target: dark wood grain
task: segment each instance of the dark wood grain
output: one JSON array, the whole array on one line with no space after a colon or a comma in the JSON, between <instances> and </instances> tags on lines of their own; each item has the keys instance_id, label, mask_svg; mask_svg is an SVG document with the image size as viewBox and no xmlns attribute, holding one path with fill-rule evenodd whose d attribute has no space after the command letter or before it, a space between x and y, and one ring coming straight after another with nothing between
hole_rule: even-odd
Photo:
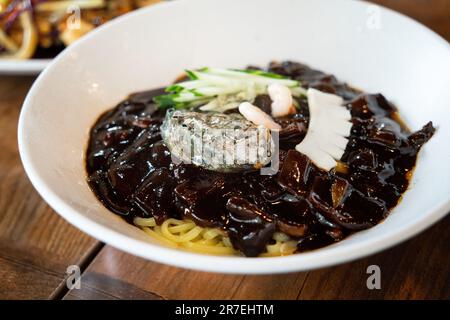
<instances>
[{"instance_id":1,"label":"dark wood grain","mask_svg":"<svg viewBox=\"0 0 450 320\"><path fill-rule=\"evenodd\" d=\"M446 0L369 0L372 2L384 6L402 13L411 17L427 26L445 38L450 41L450 1Z\"/></svg>"},{"instance_id":2,"label":"dark wood grain","mask_svg":"<svg viewBox=\"0 0 450 320\"><path fill-rule=\"evenodd\" d=\"M450 233L450 216L422 234L407 242L379 254L354 262L331 268L310 272L303 288L299 295L299 299L450 299L450 257L449 253ZM381 273L381 290L368 290L366 284L369 275L365 272L370 265L376 265L380 267Z\"/></svg>"},{"instance_id":3,"label":"dark wood grain","mask_svg":"<svg viewBox=\"0 0 450 320\"><path fill-rule=\"evenodd\" d=\"M0 286L0 298L6 299L13 298L23 299L30 298L48 299L58 295L64 284L65 272L68 265L75 264L82 265L91 252L96 249L99 243L71 226L64 221L47 206L31 185L23 170L19 156L17 142L17 123L22 102L28 90L34 79L27 77L0 77L0 205L0 278L3 282Z\"/></svg>"},{"instance_id":4,"label":"dark wood grain","mask_svg":"<svg viewBox=\"0 0 450 320\"><path fill-rule=\"evenodd\" d=\"M159 295L148 290L145 290L115 278L98 273L92 272L84 274L83 278L83 290L73 290L70 295L67 295L65 299L70 300L85 300L89 299L104 300L134 299L145 300L163 300L164 298Z\"/></svg>"}]
</instances>

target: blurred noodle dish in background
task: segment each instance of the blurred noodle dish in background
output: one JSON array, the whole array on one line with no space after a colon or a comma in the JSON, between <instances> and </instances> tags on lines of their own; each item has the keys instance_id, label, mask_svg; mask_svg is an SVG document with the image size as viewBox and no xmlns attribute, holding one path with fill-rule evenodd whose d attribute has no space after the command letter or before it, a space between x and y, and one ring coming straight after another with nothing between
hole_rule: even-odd
<instances>
[{"instance_id":1,"label":"blurred noodle dish in background","mask_svg":"<svg viewBox=\"0 0 450 320\"><path fill-rule=\"evenodd\" d=\"M44 58L53 58L66 47L93 29L114 18L139 8L159 2L161 0L0 0L0 59L21 59Z\"/></svg>"}]
</instances>

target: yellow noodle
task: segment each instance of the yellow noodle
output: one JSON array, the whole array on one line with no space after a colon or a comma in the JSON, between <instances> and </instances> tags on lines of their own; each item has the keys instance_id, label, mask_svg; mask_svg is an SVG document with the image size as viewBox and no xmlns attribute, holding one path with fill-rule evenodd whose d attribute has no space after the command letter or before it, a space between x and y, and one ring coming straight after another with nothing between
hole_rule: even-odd
<instances>
[{"instance_id":1,"label":"yellow noodle","mask_svg":"<svg viewBox=\"0 0 450 320\"><path fill-rule=\"evenodd\" d=\"M291 240L281 244L280 249L280 250L281 255L287 255L292 254L296 251L297 247L297 242Z\"/></svg>"},{"instance_id":2,"label":"yellow noodle","mask_svg":"<svg viewBox=\"0 0 450 320\"><path fill-rule=\"evenodd\" d=\"M19 19L23 30L23 37L21 46L16 51L8 53L7 55L2 55L2 58L13 59L28 59L32 57L38 44L38 32L34 23L32 14L28 11L26 11L21 14Z\"/></svg>"},{"instance_id":3,"label":"yellow noodle","mask_svg":"<svg viewBox=\"0 0 450 320\"><path fill-rule=\"evenodd\" d=\"M205 245L200 244L193 242L185 242L187 243L183 243L183 246L196 252L199 252L209 254L211 254L232 255L236 253L234 249L228 247L224 247Z\"/></svg>"},{"instance_id":4,"label":"yellow noodle","mask_svg":"<svg viewBox=\"0 0 450 320\"><path fill-rule=\"evenodd\" d=\"M194 226L195 228L195 224L193 222L191 223L187 223L174 226L168 228L171 233L182 233L191 230Z\"/></svg>"},{"instance_id":5,"label":"yellow noodle","mask_svg":"<svg viewBox=\"0 0 450 320\"><path fill-rule=\"evenodd\" d=\"M143 218L138 217L134 218L134 224L138 226L145 227L152 227L156 226L156 222L154 218Z\"/></svg>"},{"instance_id":6,"label":"yellow noodle","mask_svg":"<svg viewBox=\"0 0 450 320\"><path fill-rule=\"evenodd\" d=\"M203 239L196 242L204 245L219 246L223 246L223 245L220 240L214 239Z\"/></svg>"},{"instance_id":7,"label":"yellow noodle","mask_svg":"<svg viewBox=\"0 0 450 320\"><path fill-rule=\"evenodd\" d=\"M222 231L217 229L206 229L203 234L203 237L207 239L212 239L218 237L222 237L224 235Z\"/></svg>"},{"instance_id":8,"label":"yellow noodle","mask_svg":"<svg viewBox=\"0 0 450 320\"><path fill-rule=\"evenodd\" d=\"M193 222L189 220L168 219L158 226L154 218L134 218L134 224L144 230L147 234L169 246L206 254L221 255L239 255L240 253L234 249L228 236L222 229L206 228L198 226ZM277 231L273 236L275 243L266 246L266 252L260 255L262 257L272 257L293 254L296 250L297 246L295 241L285 234Z\"/></svg>"},{"instance_id":9,"label":"yellow noodle","mask_svg":"<svg viewBox=\"0 0 450 320\"><path fill-rule=\"evenodd\" d=\"M228 247L232 247L232 244L229 238L230 237L225 237L222 239L223 245L224 243L224 246Z\"/></svg>"},{"instance_id":10,"label":"yellow noodle","mask_svg":"<svg viewBox=\"0 0 450 320\"><path fill-rule=\"evenodd\" d=\"M105 0L68 0L66 1L53 1L41 3L36 6L36 11L40 12L41 11L51 11L49 12L58 11L62 11L66 12L69 8L74 7L81 9L93 9L100 8L105 6Z\"/></svg>"},{"instance_id":11,"label":"yellow noodle","mask_svg":"<svg viewBox=\"0 0 450 320\"><path fill-rule=\"evenodd\" d=\"M275 232L273 236L273 238L275 241L284 242L289 241L289 236L283 233L279 232Z\"/></svg>"},{"instance_id":12,"label":"yellow noodle","mask_svg":"<svg viewBox=\"0 0 450 320\"><path fill-rule=\"evenodd\" d=\"M0 28L0 45L2 45L7 51L12 52L18 51L19 48L18 47L16 43Z\"/></svg>"},{"instance_id":13,"label":"yellow noodle","mask_svg":"<svg viewBox=\"0 0 450 320\"><path fill-rule=\"evenodd\" d=\"M161 230L163 235L169 239L176 242L188 242L195 239L200 233L201 233L202 229L201 227L195 226L185 233L182 233L178 235L175 233L171 233L169 229L169 225L172 224L180 225L182 222L180 224L180 220L172 219L166 219L161 226Z\"/></svg>"},{"instance_id":14,"label":"yellow noodle","mask_svg":"<svg viewBox=\"0 0 450 320\"><path fill-rule=\"evenodd\" d=\"M172 247L176 247L177 245L177 244L161 235L157 230L158 229L152 230L151 228L147 227L142 227L143 230L149 235L153 237L167 245Z\"/></svg>"},{"instance_id":15,"label":"yellow noodle","mask_svg":"<svg viewBox=\"0 0 450 320\"><path fill-rule=\"evenodd\" d=\"M267 252L271 254L281 252L280 250L282 243L280 241L276 241L276 243L275 244L271 244L266 246L267 250Z\"/></svg>"}]
</instances>

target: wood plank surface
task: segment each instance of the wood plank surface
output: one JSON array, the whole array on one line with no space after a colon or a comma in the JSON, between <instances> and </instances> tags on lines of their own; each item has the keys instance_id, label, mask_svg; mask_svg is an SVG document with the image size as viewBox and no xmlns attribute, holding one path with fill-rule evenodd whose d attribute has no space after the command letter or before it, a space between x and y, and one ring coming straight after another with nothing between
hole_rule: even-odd
<instances>
[{"instance_id":1,"label":"wood plank surface","mask_svg":"<svg viewBox=\"0 0 450 320\"><path fill-rule=\"evenodd\" d=\"M370 2L390 8L411 17L427 26L445 38L450 41L450 0L369 0Z\"/></svg>"},{"instance_id":2,"label":"wood plank surface","mask_svg":"<svg viewBox=\"0 0 450 320\"><path fill-rule=\"evenodd\" d=\"M122 299L147 298L141 295L142 291L148 292L151 298L159 297L165 299L450 299L450 258L449 253L450 233L450 216L410 241L383 252L364 259L334 267L309 272L280 275L258 276L226 275L190 271L146 261L119 251L109 246L105 246L83 275L81 290L71 290L64 299L109 298ZM450 40L450 0L379 0L374 2L404 13L424 23ZM368 290L366 283L368 277L367 268L370 264L380 266L382 285L380 290Z\"/></svg>"},{"instance_id":3,"label":"wood plank surface","mask_svg":"<svg viewBox=\"0 0 450 320\"><path fill-rule=\"evenodd\" d=\"M19 114L23 100L34 79L30 77L11 77L1 76L0 81L0 197L0 278L2 282L0 289L0 299L20 299L33 298L46 299L56 297L64 288L67 266L74 264L82 266L91 253L95 251L99 243L71 226L56 214L41 198L34 189L26 176L19 158L17 142L17 125Z\"/></svg>"}]
</instances>

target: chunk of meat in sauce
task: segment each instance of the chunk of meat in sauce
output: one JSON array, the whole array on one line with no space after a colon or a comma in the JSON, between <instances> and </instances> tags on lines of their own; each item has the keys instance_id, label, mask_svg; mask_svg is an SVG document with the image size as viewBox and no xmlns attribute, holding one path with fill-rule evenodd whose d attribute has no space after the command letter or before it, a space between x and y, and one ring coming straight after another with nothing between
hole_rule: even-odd
<instances>
[{"instance_id":1,"label":"chunk of meat in sauce","mask_svg":"<svg viewBox=\"0 0 450 320\"><path fill-rule=\"evenodd\" d=\"M208 175L198 177L180 184L175 189L175 194L178 201L178 207L179 211L184 218L192 220L201 225L211 227L222 227L226 221L227 217L224 207L224 203L223 194L225 186L225 179L221 176Z\"/></svg>"},{"instance_id":2,"label":"chunk of meat in sauce","mask_svg":"<svg viewBox=\"0 0 450 320\"><path fill-rule=\"evenodd\" d=\"M359 191L355 189L349 184L347 180L337 177L333 179L327 177L319 176L315 178L309 198L313 205L328 219L340 226L352 230L357 230L366 229L377 223L384 218L386 211L384 205L375 199L369 198L365 196Z\"/></svg>"},{"instance_id":3,"label":"chunk of meat in sauce","mask_svg":"<svg viewBox=\"0 0 450 320\"><path fill-rule=\"evenodd\" d=\"M158 225L162 224L166 219L170 218L172 213L175 211L173 190L176 185L176 182L170 171L166 168L158 168L145 178L143 182L133 195L133 198L136 204L146 215L146 217L154 217Z\"/></svg>"},{"instance_id":4,"label":"chunk of meat in sauce","mask_svg":"<svg viewBox=\"0 0 450 320\"><path fill-rule=\"evenodd\" d=\"M294 150L289 150L278 177L278 182L280 185L294 194L303 197L307 197L310 191L311 185L318 170L308 157Z\"/></svg>"},{"instance_id":5,"label":"chunk of meat in sauce","mask_svg":"<svg viewBox=\"0 0 450 320\"><path fill-rule=\"evenodd\" d=\"M114 191L120 196L126 199L130 198L137 188L147 176L157 168L164 167L169 167L171 162L170 153L161 140L159 134L152 133L151 131L142 131L133 143L113 162L108 171L108 178Z\"/></svg>"},{"instance_id":6,"label":"chunk of meat in sauce","mask_svg":"<svg viewBox=\"0 0 450 320\"><path fill-rule=\"evenodd\" d=\"M236 197L231 197L227 202L226 207L229 212L229 221L227 225L230 239L234 246L241 251L247 256L254 257L265 251L265 247L272 237L276 229L276 225L271 217L256 205L242 198Z\"/></svg>"}]
</instances>

